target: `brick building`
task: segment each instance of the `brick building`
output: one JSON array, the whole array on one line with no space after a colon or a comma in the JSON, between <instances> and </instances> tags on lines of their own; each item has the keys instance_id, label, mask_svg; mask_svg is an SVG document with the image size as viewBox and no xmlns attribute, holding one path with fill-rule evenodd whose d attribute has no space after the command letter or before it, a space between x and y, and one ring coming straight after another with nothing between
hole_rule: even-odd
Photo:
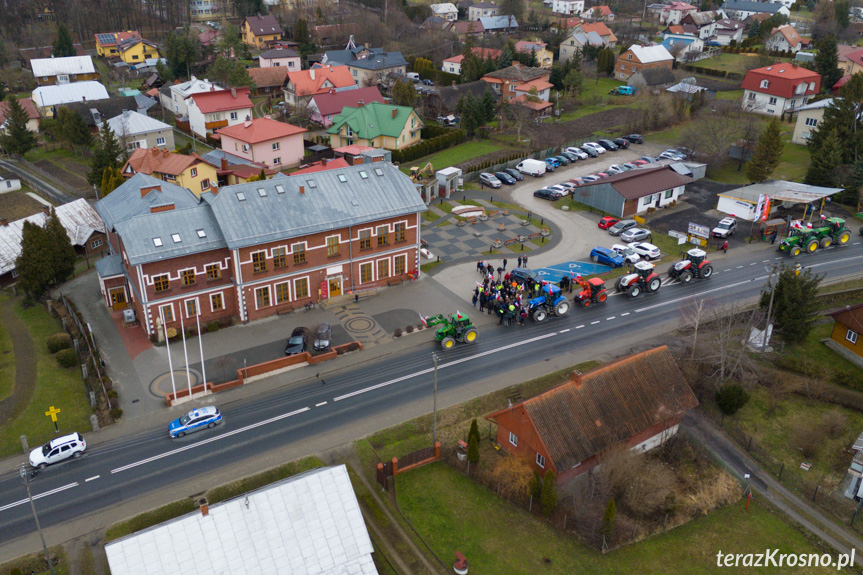
<instances>
[{"instance_id":1,"label":"brick building","mask_svg":"<svg viewBox=\"0 0 863 575\"><path fill-rule=\"evenodd\" d=\"M655 68L663 68L672 69L674 58L663 45L659 45L646 47L634 45L618 56L615 66L615 78L624 81L637 72L644 69Z\"/></svg>"},{"instance_id":2,"label":"brick building","mask_svg":"<svg viewBox=\"0 0 863 575\"><path fill-rule=\"evenodd\" d=\"M197 196L184 188L138 173L96 205L106 225L113 254L99 267L100 285L107 304L115 308L131 305L147 334L156 338L162 316L167 327L180 327L180 314L191 323L198 314L202 323L236 317L245 323L355 290L388 285L408 279L418 268L421 212L426 209L410 179L389 163L381 162L292 177L279 174L268 180L229 186Z\"/></svg>"}]
</instances>

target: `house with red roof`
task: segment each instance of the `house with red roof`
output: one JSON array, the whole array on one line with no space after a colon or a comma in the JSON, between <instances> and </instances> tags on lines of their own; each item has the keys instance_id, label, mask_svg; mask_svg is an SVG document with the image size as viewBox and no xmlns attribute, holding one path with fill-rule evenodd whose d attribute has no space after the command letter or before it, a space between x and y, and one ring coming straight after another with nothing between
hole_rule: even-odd
<instances>
[{"instance_id":1,"label":"house with red roof","mask_svg":"<svg viewBox=\"0 0 863 575\"><path fill-rule=\"evenodd\" d=\"M607 26L604 22L596 22L592 23L583 23L573 29L573 33L580 33L587 34L594 32L601 38L606 47L615 48L618 40L614 34Z\"/></svg>"},{"instance_id":2,"label":"house with red roof","mask_svg":"<svg viewBox=\"0 0 863 575\"><path fill-rule=\"evenodd\" d=\"M698 12L698 9L694 6L685 2L675 1L664 6L660 13L660 23L671 25L675 25L680 24L682 19L686 16Z\"/></svg>"},{"instance_id":3,"label":"house with red roof","mask_svg":"<svg viewBox=\"0 0 863 575\"><path fill-rule=\"evenodd\" d=\"M486 74L481 80L487 82L495 92L500 95L501 101L506 102L514 98L535 92L535 97L548 102L552 85L549 83L550 71L545 69L524 66L516 61L512 66Z\"/></svg>"},{"instance_id":4,"label":"house with red roof","mask_svg":"<svg viewBox=\"0 0 863 575\"><path fill-rule=\"evenodd\" d=\"M222 150L236 156L273 167L291 167L299 164L304 155L303 136L307 129L267 118L256 118L218 130Z\"/></svg>"},{"instance_id":5,"label":"house with red roof","mask_svg":"<svg viewBox=\"0 0 863 575\"><path fill-rule=\"evenodd\" d=\"M203 138L221 128L242 123L253 117L253 105L249 97L249 88L232 88L228 90L216 90L190 95L187 100L189 124L192 131Z\"/></svg>"},{"instance_id":6,"label":"house with red roof","mask_svg":"<svg viewBox=\"0 0 863 575\"><path fill-rule=\"evenodd\" d=\"M596 6L589 10L587 10L582 14L587 18L595 20L614 21L615 16L608 5L601 5L600 6Z\"/></svg>"},{"instance_id":7,"label":"house with red roof","mask_svg":"<svg viewBox=\"0 0 863 575\"><path fill-rule=\"evenodd\" d=\"M465 57L462 53L458 55L444 60L443 61L442 71L452 74L461 75L461 67ZM502 51L498 49L475 47L470 52L483 60L496 60L500 58Z\"/></svg>"},{"instance_id":8,"label":"house with red roof","mask_svg":"<svg viewBox=\"0 0 863 575\"><path fill-rule=\"evenodd\" d=\"M349 69L346 65L322 66L307 70L289 72L286 84L284 89L285 99L287 103L294 106L305 105L312 96L320 94L328 93L332 90L340 91L358 88Z\"/></svg>"},{"instance_id":9,"label":"house with red roof","mask_svg":"<svg viewBox=\"0 0 863 575\"><path fill-rule=\"evenodd\" d=\"M28 115L27 129L34 133L39 133L39 126L40 114L37 108L31 98L21 98L18 100L19 104ZM2 128L6 121L9 113L9 102L5 100L0 103L0 132Z\"/></svg>"},{"instance_id":10,"label":"house with red roof","mask_svg":"<svg viewBox=\"0 0 863 575\"><path fill-rule=\"evenodd\" d=\"M805 41L799 34L795 28L789 24L787 24L772 29L770 35L765 42L765 48L770 51L779 51L796 53L805 46Z\"/></svg>"},{"instance_id":11,"label":"house with red roof","mask_svg":"<svg viewBox=\"0 0 863 575\"><path fill-rule=\"evenodd\" d=\"M744 90L742 105L744 110L767 115L780 116L787 111L794 111L807 103L810 98L820 92L821 76L817 73L792 63L779 63L769 66L751 70L745 76L741 86Z\"/></svg>"},{"instance_id":12,"label":"house with red roof","mask_svg":"<svg viewBox=\"0 0 863 575\"><path fill-rule=\"evenodd\" d=\"M329 92L311 97L308 103L308 108L311 120L328 128L333 122L333 118L340 113L344 107L358 107L372 102L387 103L376 86L372 86L338 92L333 89Z\"/></svg>"}]
</instances>

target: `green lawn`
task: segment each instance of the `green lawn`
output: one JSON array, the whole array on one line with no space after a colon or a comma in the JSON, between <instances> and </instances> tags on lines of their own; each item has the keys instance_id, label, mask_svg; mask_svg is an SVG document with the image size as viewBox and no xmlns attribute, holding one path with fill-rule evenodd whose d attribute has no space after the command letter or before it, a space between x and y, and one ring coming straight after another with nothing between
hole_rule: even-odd
<instances>
[{"instance_id":1,"label":"green lawn","mask_svg":"<svg viewBox=\"0 0 863 575\"><path fill-rule=\"evenodd\" d=\"M469 141L441 151L429 156L404 164L399 168L405 173L409 173L410 166L421 166L430 161L435 169L439 169L455 165L496 151L503 148L502 146L493 142L486 140L478 140L474 141Z\"/></svg>"},{"instance_id":2,"label":"green lawn","mask_svg":"<svg viewBox=\"0 0 863 575\"><path fill-rule=\"evenodd\" d=\"M802 181L810 162L810 153L807 146L790 143L793 131L793 125L783 124L783 128L788 130L782 135L785 144L781 160L771 177L778 180ZM744 185L750 182L746 175L746 166L738 170L739 162L729 158L722 167L709 173L709 179L720 182Z\"/></svg>"},{"instance_id":3,"label":"green lawn","mask_svg":"<svg viewBox=\"0 0 863 575\"><path fill-rule=\"evenodd\" d=\"M174 131L175 147L180 148L193 141L191 137L181 132ZM213 150L214 148L198 140L194 140L193 149L200 155Z\"/></svg>"},{"instance_id":4,"label":"green lawn","mask_svg":"<svg viewBox=\"0 0 863 575\"><path fill-rule=\"evenodd\" d=\"M713 57L698 61L695 65L705 68L720 70L724 70L731 73L745 74L746 70L745 64L752 58L758 58L758 54L742 54L720 53ZM779 58L778 60L784 62L789 62L791 58Z\"/></svg>"},{"instance_id":5,"label":"green lawn","mask_svg":"<svg viewBox=\"0 0 863 575\"><path fill-rule=\"evenodd\" d=\"M856 380L850 377L846 381L849 386L863 393L863 374L858 367L822 343L823 339L829 338L833 327L833 321L822 324L815 326L803 344L787 346L783 356L789 358L803 358L822 374L825 380L829 380L832 373L837 372L844 372L857 375Z\"/></svg>"},{"instance_id":6,"label":"green lawn","mask_svg":"<svg viewBox=\"0 0 863 575\"><path fill-rule=\"evenodd\" d=\"M68 149L59 147L48 150L44 147L37 147L26 154L26 159L33 163L43 160L53 161L59 158L67 158L79 163L89 166L89 159L75 153Z\"/></svg>"},{"instance_id":7,"label":"green lawn","mask_svg":"<svg viewBox=\"0 0 863 575\"><path fill-rule=\"evenodd\" d=\"M50 418L43 414L52 406L62 410L58 417L61 432L86 431L90 429L89 418L91 411L79 368L66 369L59 367L54 357L48 353L45 342L50 335L61 331L60 327L40 304L25 309L17 305L15 311L29 328L37 352L37 382L33 400L20 416L0 427L0 458L21 453L20 435L26 435L31 447L44 443L56 435Z\"/></svg>"},{"instance_id":8,"label":"green lawn","mask_svg":"<svg viewBox=\"0 0 863 575\"><path fill-rule=\"evenodd\" d=\"M396 492L400 509L438 556L450 560L457 549L467 557L473 574L516 575L534 573L570 575L652 573L671 575L730 571L716 567L716 552L755 553L774 548L793 553L825 553L771 509L763 507L757 496L747 512L742 501L671 531L604 555L555 529L522 509L508 503L463 475L440 463L434 463L398 476ZM747 569L746 573L781 573L782 569ZM822 573L827 571L811 569L794 569L794 573Z\"/></svg>"},{"instance_id":9,"label":"green lawn","mask_svg":"<svg viewBox=\"0 0 863 575\"><path fill-rule=\"evenodd\" d=\"M739 101L743 96L744 90L736 90L720 91L716 93L716 100L726 100Z\"/></svg>"},{"instance_id":10,"label":"green lawn","mask_svg":"<svg viewBox=\"0 0 863 575\"><path fill-rule=\"evenodd\" d=\"M12 343L7 330L0 323L0 401L10 395L14 386L14 379L15 365L14 356L12 353Z\"/></svg>"}]
</instances>

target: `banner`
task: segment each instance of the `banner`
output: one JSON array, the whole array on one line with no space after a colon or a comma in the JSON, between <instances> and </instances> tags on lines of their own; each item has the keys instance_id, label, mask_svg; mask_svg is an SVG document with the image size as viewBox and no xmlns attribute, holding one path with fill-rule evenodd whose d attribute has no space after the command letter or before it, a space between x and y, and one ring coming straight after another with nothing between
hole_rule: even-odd
<instances>
[{"instance_id":1,"label":"banner","mask_svg":"<svg viewBox=\"0 0 863 575\"><path fill-rule=\"evenodd\" d=\"M758 219L762 213L765 195L761 194L758 199L754 214L754 220Z\"/></svg>"},{"instance_id":2,"label":"banner","mask_svg":"<svg viewBox=\"0 0 863 575\"><path fill-rule=\"evenodd\" d=\"M761 221L765 221L768 219L771 207L771 200L769 196L766 196L765 199L763 213L761 217Z\"/></svg>"}]
</instances>

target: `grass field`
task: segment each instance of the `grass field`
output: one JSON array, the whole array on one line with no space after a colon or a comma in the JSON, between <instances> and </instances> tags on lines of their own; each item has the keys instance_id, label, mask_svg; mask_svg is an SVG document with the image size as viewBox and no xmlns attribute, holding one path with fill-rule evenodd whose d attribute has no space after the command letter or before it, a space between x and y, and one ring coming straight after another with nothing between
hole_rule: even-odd
<instances>
[{"instance_id":1,"label":"grass field","mask_svg":"<svg viewBox=\"0 0 863 575\"><path fill-rule=\"evenodd\" d=\"M695 65L705 68L720 70L724 70L730 73L745 74L746 70L746 63L755 58L760 56L756 54L742 54L720 53L711 58L701 60ZM785 62L789 62L791 58L779 58L774 60Z\"/></svg>"},{"instance_id":2,"label":"grass field","mask_svg":"<svg viewBox=\"0 0 863 575\"><path fill-rule=\"evenodd\" d=\"M7 329L0 323L0 401L10 395L14 386L14 379L15 365L14 356L12 353L12 343Z\"/></svg>"},{"instance_id":3,"label":"grass field","mask_svg":"<svg viewBox=\"0 0 863 575\"><path fill-rule=\"evenodd\" d=\"M0 212L10 223L37 213L41 210L43 204L27 195L28 188L22 186L22 190L0 194Z\"/></svg>"},{"instance_id":4,"label":"grass field","mask_svg":"<svg viewBox=\"0 0 863 575\"><path fill-rule=\"evenodd\" d=\"M806 553L825 553L824 549L817 548L773 510L763 507L757 497L747 512L740 502L664 534L604 555L551 527L547 523L499 498L485 488L441 463L434 463L397 476L399 508L440 558L450 559L458 549L467 557L473 574L516 575L539 573L550 575L592 574L661 573L665 575L722 572L716 565L716 551L743 553L779 548L781 552ZM746 568L746 573L779 573L783 570ZM827 571L799 568L794 573L823 573Z\"/></svg>"},{"instance_id":5,"label":"grass field","mask_svg":"<svg viewBox=\"0 0 863 575\"><path fill-rule=\"evenodd\" d=\"M409 173L410 166L421 166L430 161L436 170L451 166L502 149L501 145L488 140L477 140L463 143L409 163L404 164L399 168L405 173Z\"/></svg>"},{"instance_id":6,"label":"grass field","mask_svg":"<svg viewBox=\"0 0 863 575\"><path fill-rule=\"evenodd\" d=\"M785 144L781 160L771 177L778 180L801 181L805 175L810 162L810 152L806 146L791 143L793 127L789 127L789 131L783 134ZM715 181L742 185L750 183L746 175L746 166L738 171L738 161L729 158L721 168L713 171L709 174L709 178Z\"/></svg>"},{"instance_id":7,"label":"grass field","mask_svg":"<svg viewBox=\"0 0 863 575\"><path fill-rule=\"evenodd\" d=\"M66 369L59 367L53 355L48 353L45 342L48 336L61 331L60 327L41 305L36 305L25 309L18 305L14 311L28 327L36 349L38 370L36 388L32 401L19 417L0 426L0 458L21 453L20 435L26 435L31 447L44 443L56 435L50 419L43 414L52 406L60 409L59 424L61 432L86 431L90 428L89 418L91 411L79 368Z\"/></svg>"},{"instance_id":8,"label":"grass field","mask_svg":"<svg viewBox=\"0 0 863 575\"><path fill-rule=\"evenodd\" d=\"M785 357L804 358L822 372L827 379L829 373L837 371L860 374L860 369L852 363L822 343L823 339L829 338L833 327L833 321L815 326L803 344L788 346L785 351ZM863 392L863 376L860 376L852 387L858 391Z\"/></svg>"}]
</instances>

